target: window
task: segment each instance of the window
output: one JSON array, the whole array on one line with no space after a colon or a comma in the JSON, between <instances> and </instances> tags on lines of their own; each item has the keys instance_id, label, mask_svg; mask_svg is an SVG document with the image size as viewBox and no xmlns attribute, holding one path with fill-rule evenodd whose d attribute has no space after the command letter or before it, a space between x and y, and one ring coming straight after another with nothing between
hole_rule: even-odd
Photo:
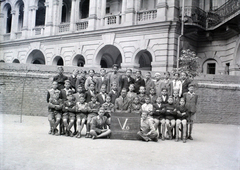
<instances>
[{"instance_id":1,"label":"window","mask_svg":"<svg viewBox=\"0 0 240 170\"><path fill-rule=\"evenodd\" d=\"M216 63L207 63L207 74L215 74L216 72Z\"/></svg>"}]
</instances>

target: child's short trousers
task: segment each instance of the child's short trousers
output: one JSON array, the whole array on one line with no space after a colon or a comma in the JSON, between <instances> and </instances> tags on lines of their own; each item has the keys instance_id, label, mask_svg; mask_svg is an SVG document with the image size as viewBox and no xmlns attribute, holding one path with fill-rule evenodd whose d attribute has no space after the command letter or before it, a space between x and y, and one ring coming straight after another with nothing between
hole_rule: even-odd
<instances>
[{"instance_id":1,"label":"child's short trousers","mask_svg":"<svg viewBox=\"0 0 240 170\"><path fill-rule=\"evenodd\" d=\"M69 116L68 112L67 112L63 113L62 119L63 118L64 119L68 119L69 117Z\"/></svg>"},{"instance_id":2,"label":"child's short trousers","mask_svg":"<svg viewBox=\"0 0 240 170\"><path fill-rule=\"evenodd\" d=\"M54 111L55 119L61 119L62 118L62 114L60 112Z\"/></svg>"},{"instance_id":3,"label":"child's short trousers","mask_svg":"<svg viewBox=\"0 0 240 170\"><path fill-rule=\"evenodd\" d=\"M76 115L73 113L69 112L69 119L71 120L75 120Z\"/></svg>"},{"instance_id":4,"label":"child's short trousers","mask_svg":"<svg viewBox=\"0 0 240 170\"><path fill-rule=\"evenodd\" d=\"M86 119L87 116L83 113L77 113L76 116L77 119L82 119L80 120L85 119Z\"/></svg>"},{"instance_id":5,"label":"child's short trousers","mask_svg":"<svg viewBox=\"0 0 240 170\"><path fill-rule=\"evenodd\" d=\"M55 118L54 112L53 111L49 111L48 114L48 120L54 120Z\"/></svg>"}]
</instances>

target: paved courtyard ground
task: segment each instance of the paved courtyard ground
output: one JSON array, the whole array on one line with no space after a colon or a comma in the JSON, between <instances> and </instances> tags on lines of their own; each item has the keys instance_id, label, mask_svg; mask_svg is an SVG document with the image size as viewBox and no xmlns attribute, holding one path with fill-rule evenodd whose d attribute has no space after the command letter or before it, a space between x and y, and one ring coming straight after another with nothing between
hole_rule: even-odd
<instances>
[{"instance_id":1,"label":"paved courtyard ground","mask_svg":"<svg viewBox=\"0 0 240 170\"><path fill-rule=\"evenodd\" d=\"M163 169L204 170L240 170L240 126L232 125L208 124L195 124L193 134L194 140L186 143L171 141L147 142L124 140L115 140L103 139L95 140L83 138L79 139L68 137L48 135L48 122L46 117L23 116L23 122L20 123L20 115L8 115L0 114L0 170L44 170L65 169L84 170L86 169L93 170L97 169L102 170L134 170Z\"/></svg>"}]
</instances>

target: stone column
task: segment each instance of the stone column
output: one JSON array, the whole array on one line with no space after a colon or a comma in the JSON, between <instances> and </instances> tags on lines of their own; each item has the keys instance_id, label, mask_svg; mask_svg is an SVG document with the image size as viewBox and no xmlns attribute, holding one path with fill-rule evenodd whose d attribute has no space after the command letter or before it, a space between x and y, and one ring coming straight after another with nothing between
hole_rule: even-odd
<instances>
[{"instance_id":1,"label":"stone column","mask_svg":"<svg viewBox=\"0 0 240 170\"><path fill-rule=\"evenodd\" d=\"M126 4L127 0L122 0L122 4L121 13L122 19L122 23L125 23L126 19L126 13L125 15L126 8Z\"/></svg>"},{"instance_id":2,"label":"stone column","mask_svg":"<svg viewBox=\"0 0 240 170\"><path fill-rule=\"evenodd\" d=\"M11 31L10 40L11 38L11 40L16 38L15 33L17 32L18 26L18 12L17 12L14 10L11 11L12 16Z\"/></svg>"},{"instance_id":3,"label":"stone column","mask_svg":"<svg viewBox=\"0 0 240 170\"><path fill-rule=\"evenodd\" d=\"M29 20L29 23L28 23L31 34L32 36L34 32L33 28L35 28L35 26L36 20L35 22L36 18L36 14L37 6L31 6L29 9L29 18L28 16Z\"/></svg>"},{"instance_id":4,"label":"stone column","mask_svg":"<svg viewBox=\"0 0 240 170\"><path fill-rule=\"evenodd\" d=\"M53 11L53 15L52 13L53 17L53 23L52 34L55 35L58 33L58 26L60 22L59 20L61 16L59 8L60 8L60 5L58 4L62 4L62 0L60 3L59 0L53 0L52 3L53 3L52 5Z\"/></svg>"},{"instance_id":5,"label":"stone column","mask_svg":"<svg viewBox=\"0 0 240 170\"><path fill-rule=\"evenodd\" d=\"M101 26L102 26L106 25L104 23L104 18L106 14L106 0L102 0L101 5Z\"/></svg>"},{"instance_id":6,"label":"stone column","mask_svg":"<svg viewBox=\"0 0 240 170\"><path fill-rule=\"evenodd\" d=\"M29 18L29 11L30 13L28 4L25 4L24 7L24 12L23 23L22 32L22 36L23 38L27 38L28 34L28 30Z\"/></svg>"},{"instance_id":7,"label":"stone column","mask_svg":"<svg viewBox=\"0 0 240 170\"><path fill-rule=\"evenodd\" d=\"M46 9L45 29L44 34L47 35L51 35L52 33L53 20L52 9L53 9L52 6L51 1L49 1L45 3Z\"/></svg>"},{"instance_id":8,"label":"stone column","mask_svg":"<svg viewBox=\"0 0 240 170\"><path fill-rule=\"evenodd\" d=\"M6 23L4 18L4 14L2 13L0 13L0 23L2 23L0 27L0 41L3 42L3 38L4 40L3 35L4 34L6 33Z\"/></svg>"},{"instance_id":9,"label":"stone column","mask_svg":"<svg viewBox=\"0 0 240 170\"><path fill-rule=\"evenodd\" d=\"M96 26L97 14L97 0L90 0L89 15L89 27L88 25L89 30L95 30Z\"/></svg>"},{"instance_id":10,"label":"stone column","mask_svg":"<svg viewBox=\"0 0 240 170\"><path fill-rule=\"evenodd\" d=\"M157 0L157 17L158 21L166 21L167 19L167 0Z\"/></svg>"},{"instance_id":11,"label":"stone column","mask_svg":"<svg viewBox=\"0 0 240 170\"><path fill-rule=\"evenodd\" d=\"M70 23L70 31L73 32L76 30L76 22L75 18L76 4L76 0L72 0L71 10Z\"/></svg>"},{"instance_id":12,"label":"stone column","mask_svg":"<svg viewBox=\"0 0 240 170\"><path fill-rule=\"evenodd\" d=\"M134 0L127 0L126 8L125 13L126 25L133 25L135 22L135 11L134 4Z\"/></svg>"}]
</instances>

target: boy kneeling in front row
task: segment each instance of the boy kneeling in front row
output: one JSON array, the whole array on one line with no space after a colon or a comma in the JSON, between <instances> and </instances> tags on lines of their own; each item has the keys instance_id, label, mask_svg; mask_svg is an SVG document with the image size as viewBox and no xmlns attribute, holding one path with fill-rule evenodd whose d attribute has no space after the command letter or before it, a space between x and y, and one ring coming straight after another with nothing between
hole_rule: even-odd
<instances>
[{"instance_id":1,"label":"boy kneeling in front row","mask_svg":"<svg viewBox=\"0 0 240 170\"><path fill-rule=\"evenodd\" d=\"M137 134L139 138L139 139L143 140L147 142L149 141L153 141L157 142L158 140L158 135L156 129L154 127L153 119L149 117L148 116L148 112L142 112L141 119L140 130Z\"/></svg>"},{"instance_id":2,"label":"boy kneeling in front row","mask_svg":"<svg viewBox=\"0 0 240 170\"><path fill-rule=\"evenodd\" d=\"M99 109L98 116L93 117L91 123L91 127L90 134L92 135L92 139L102 138L105 137L109 137L111 133L111 130L110 129L106 129L107 125L111 124L107 121L109 120L105 115L104 117L105 111L106 110L102 107Z\"/></svg>"}]
</instances>

